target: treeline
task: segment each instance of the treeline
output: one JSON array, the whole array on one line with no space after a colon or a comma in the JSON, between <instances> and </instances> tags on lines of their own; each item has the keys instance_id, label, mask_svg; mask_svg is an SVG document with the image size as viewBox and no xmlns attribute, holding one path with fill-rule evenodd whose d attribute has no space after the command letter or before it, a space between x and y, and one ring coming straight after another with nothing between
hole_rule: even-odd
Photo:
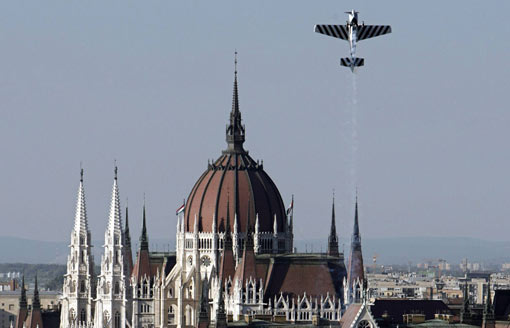
<instances>
[{"instance_id":1,"label":"treeline","mask_svg":"<svg viewBox=\"0 0 510 328\"><path fill-rule=\"evenodd\" d=\"M19 272L25 276L25 284L28 285L30 289L34 287L35 277L37 274L39 289L43 290L62 291L64 276L67 270L66 265L56 264L37 264L15 263L0 263L0 273L5 273ZM101 268L95 265L94 271L96 280ZM1 280L6 282L9 278L5 277L0 279ZM21 276L19 279L19 283L21 283Z\"/></svg>"},{"instance_id":2,"label":"treeline","mask_svg":"<svg viewBox=\"0 0 510 328\"><path fill-rule=\"evenodd\" d=\"M52 290L61 290L63 283L63 276L66 272L66 265L54 264L37 264L15 263L0 263L0 273L19 272L25 276L25 283L32 288L35 281L35 277L37 274L39 288L43 290L47 289ZM9 279L4 276L3 280L5 281ZM21 276L20 281L21 283Z\"/></svg>"}]
</instances>

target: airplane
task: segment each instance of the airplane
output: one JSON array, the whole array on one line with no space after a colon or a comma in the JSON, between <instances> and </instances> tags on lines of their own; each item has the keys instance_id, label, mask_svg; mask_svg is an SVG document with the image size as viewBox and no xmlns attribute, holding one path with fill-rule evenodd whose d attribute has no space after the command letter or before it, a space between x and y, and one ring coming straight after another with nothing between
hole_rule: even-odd
<instances>
[{"instance_id":1,"label":"airplane","mask_svg":"<svg viewBox=\"0 0 510 328\"><path fill-rule=\"evenodd\" d=\"M364 58L355 57L357 40L359 41L386 34L391 33L391 26L387 25L367 25L358 23L358 11L353 10L345 13L349 15L346 25L333 25L321 24L315 25L314 30L315 32L349 41L350 47L350 57L341 58L340 63L342 66L349 67L353 73L356 66L357 67L364 66Z\"/></svg>"}]
</instances>

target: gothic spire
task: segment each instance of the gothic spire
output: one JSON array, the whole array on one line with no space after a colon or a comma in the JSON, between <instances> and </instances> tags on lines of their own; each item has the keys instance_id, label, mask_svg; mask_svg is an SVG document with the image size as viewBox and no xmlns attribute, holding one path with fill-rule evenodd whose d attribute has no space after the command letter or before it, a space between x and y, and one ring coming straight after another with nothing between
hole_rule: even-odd
<instances>
[{"instance_id":1,"label":"gothic spire","mask_svg":"<svg viewBox=\"0 0 510 328\"><path fill-rule=\"evenodd\" d=\"M128 214L128 206L126 206L125 221L125 228L124 230L126 247L131 247L131 242L129 229Z\"/></svg>"},{"instance_id":2,"label":"gothic spire","mask_svg":"<svg viewBox=\"0 0 510 328\"><path fill-rule=\"evenodd\" d=\"M353 232L353 240L355 239L356 241L360 243L361 241L361 239L359 229L358 210L358 198L356 194L355 210L355 214Z\"/></svg>"},{"instance_id":3,"label":"gothic spire","mask_svg":"<svg viewBox=\"0 0 510 328\"><path fill-rule=\"evenodd\" d=\"M140 246L140 250L147 250L149 249L147 233L146 224L146 214L145 203L144 201L143 209L143 213L142 230L141 235L139 240Z\"/></svg>"},{"instance_id":4,"label":"gothic spire","mask_svg":"<svg viewBox=\"0 0 510 328\"><path fill-rule=\"evenodd\" d=\"M227 127L226 132L226 139L228 146L227 151L230 152L236 152L234 153L244 152L243 145L245 138L245 128L242 124L241 113L239 109L238 83L237 80L237 52L235 52L235 71L233 93L232 105L232 109L230 115L230 121Z\"/></svg>"},{"instance_id":5,"label":"gothic spire","mask_svg":"<svg viewBox=\"0 0 510 328\"><path fill-rule=\"evenodd\" d=\"M251 199L249 199L248 202L247 221L247 230L245 242L245 249L253 251L254 247L254 239L253 232L251 224L250 211L251 203Z\"/></svg>"},{"instance_id":6,"label":"gothic spire","mask_svg":"<svg viewBox=\"0 0 510 328\"><path fill-rule=\"evenodd\" d=\"M77 202L75 216L75 224L74 229L76 233L85 232L83 233L88 233L88 226L86 208L85 198L85 194L83 184L83 168L81 168L80 173L80 181L77 199Z\"/></svg>"},{"instance_id":7,"label":"gothic spire","mask_svg":"<svg viewBox=\"0 0 510 328\"><path fill-rule=\"evenodd\" d=\"M328 238L328 255L334 256L338 256L339 255L338 242L338 236L336 231L335 212L335 199L333 194L332 211L332 216L331 221L330 234Z\"/></svg>"},{"instance_id":8,"label":"gothic spire","mask_svg":"<svg viewBox=\"0 0 510 328\"><path fill-rule=\"evenodd\" d=\"M230 225L230 210L229 199L227 196L227 204L226 223L225 231L224 244L224 249L232 249L232 239Z\"/></svg>"},{"instance_id":9,"label":"gothic spire","mask_svg":"<svg viewBox=\"0 0 510 328\"><path fill-rule=\"evenodd\" d=\"M114 173L114 180L112 190L112 194L110 208L108 228L109 232L122 232L121 215L120 206L119 193L117 179L117 173L118 169L115 164Z\"/></svg>"},{"instance_id":10,"label":"gothic spire","mask_svg":"<svg viewBox=\"0 0 510 328\"><path fill-rule=\"evenodd\" d=\"M361 239L359 230L358 213L358 201L356 196L355 210L354 225L352 238L351 243L351 249L348 268L348 276L347 280L348 282L349 294L349 298L351 298L353 285L356 281L364 281L364 268L362 252L361 243Z\"/></svg>"},{"instance_id":11,"label":"gothic spire","mask_svg":"<svg viewBox=\"0 0 510 328\"><path fill-rule=\"evenodd\" d=\"M35 284L33 298L32 305L32 309L40 309L40 301L38 288L37 273L35 276Z\"/></svg>"},{"instance_id":12,"label":"gothic spire","mask_svg":"<svg viewBox=\"0 0 510 328\"><path fill-rule=\"evenodd\" d=\"M126 206L126 210L125 219L126 217L124 233L125 247L125 256L127 260L127 272L129 276L131 275L133 266L132 252L131 245L131 239L129 230L128 213L128 206Z\"/></svg>"},{"instance_id":13,"label":"gothic spire","mask_svg":"<svg viewBox=\"0 0 510 328\"><path fill-rule=\"evenodd\" d=\"M27 298L26 293L25 284L24 273L22 277L21 292L19 304L19 308L22 309L26 309L27 307Z\"/></svg>"},{"instance_id":14,"label":"gothic spire","mask_svg":"<svg viewBox=\"0 0 510 328\"><path fill-rule=\"evenodd\" d=\"M492 312L492 305L491 294L490 283L491 285L490 278L490 274L489 277L487 284L487 300L485 304L485 306L484 313L489 314Z\"/></svg>"}]
</instances>

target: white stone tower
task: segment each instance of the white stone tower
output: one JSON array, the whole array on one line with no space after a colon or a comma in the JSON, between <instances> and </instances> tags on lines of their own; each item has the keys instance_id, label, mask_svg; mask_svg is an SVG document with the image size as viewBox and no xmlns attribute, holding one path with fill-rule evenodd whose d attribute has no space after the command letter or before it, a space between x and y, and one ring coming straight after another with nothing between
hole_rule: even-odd
<instances>
[{"instance_id":1,"label":"white stone tower","mask_svg":"<svg viewBox=\"0 0 510 328\"><path fill-rule=\"evenodd\" d=\"M94 275L93 271L94 267L93 258L91 254L91 235L88 227L85 198L83 183L83 169L81 169L81 175L78 193L74 227L71 233L70 253L67 263L67 272L64 278L60 327L65 328L80 325L87 325L92 319L92 300L95 294Z\"/></svg>"},{"instance_id":2,"label":"white stone tower","mask_svg":"<svg viewBox=\"0 0 510 328\"><path fill-rule=\"evenodd\" d=\"M127 262L124 256L124 234L122 226L118 186L117 183L117 168L115 165L115 175L113 185L108 224L105 234L104 252L101 262L101 273L98 279L94 322L95 328L124 328L128 326L127 318L131 318L130 303L128 298L129 278L126 274L126 270Z\"/></svg>"}]
</instances>

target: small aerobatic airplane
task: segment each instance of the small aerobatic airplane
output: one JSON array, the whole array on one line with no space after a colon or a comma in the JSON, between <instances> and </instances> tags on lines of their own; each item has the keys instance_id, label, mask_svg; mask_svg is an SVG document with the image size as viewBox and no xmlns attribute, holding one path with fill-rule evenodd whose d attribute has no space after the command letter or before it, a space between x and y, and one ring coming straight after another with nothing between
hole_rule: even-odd
<instances>
[{"instance_id":1,"label":"small aerobatic airplane","mask_svg":"<svg viewBox=\"0 0 510 328\"><path fill-rule=\"evenodd\" d=\"M349 67L353 72L355 67L364 66L364 58L359 58L355 57L356 47L356 42L370 38L386 34L391 33L391 26L387 25L367 25L358 23L358 12L354 10L350 12L346 12L349 16L346 25L328 25L324 24L320 25L315 25L314 30L315 32L338 38L349 41L350 47L350 57L341 58L340 63L343 66Z\"/></svg>"}]
</instances>

